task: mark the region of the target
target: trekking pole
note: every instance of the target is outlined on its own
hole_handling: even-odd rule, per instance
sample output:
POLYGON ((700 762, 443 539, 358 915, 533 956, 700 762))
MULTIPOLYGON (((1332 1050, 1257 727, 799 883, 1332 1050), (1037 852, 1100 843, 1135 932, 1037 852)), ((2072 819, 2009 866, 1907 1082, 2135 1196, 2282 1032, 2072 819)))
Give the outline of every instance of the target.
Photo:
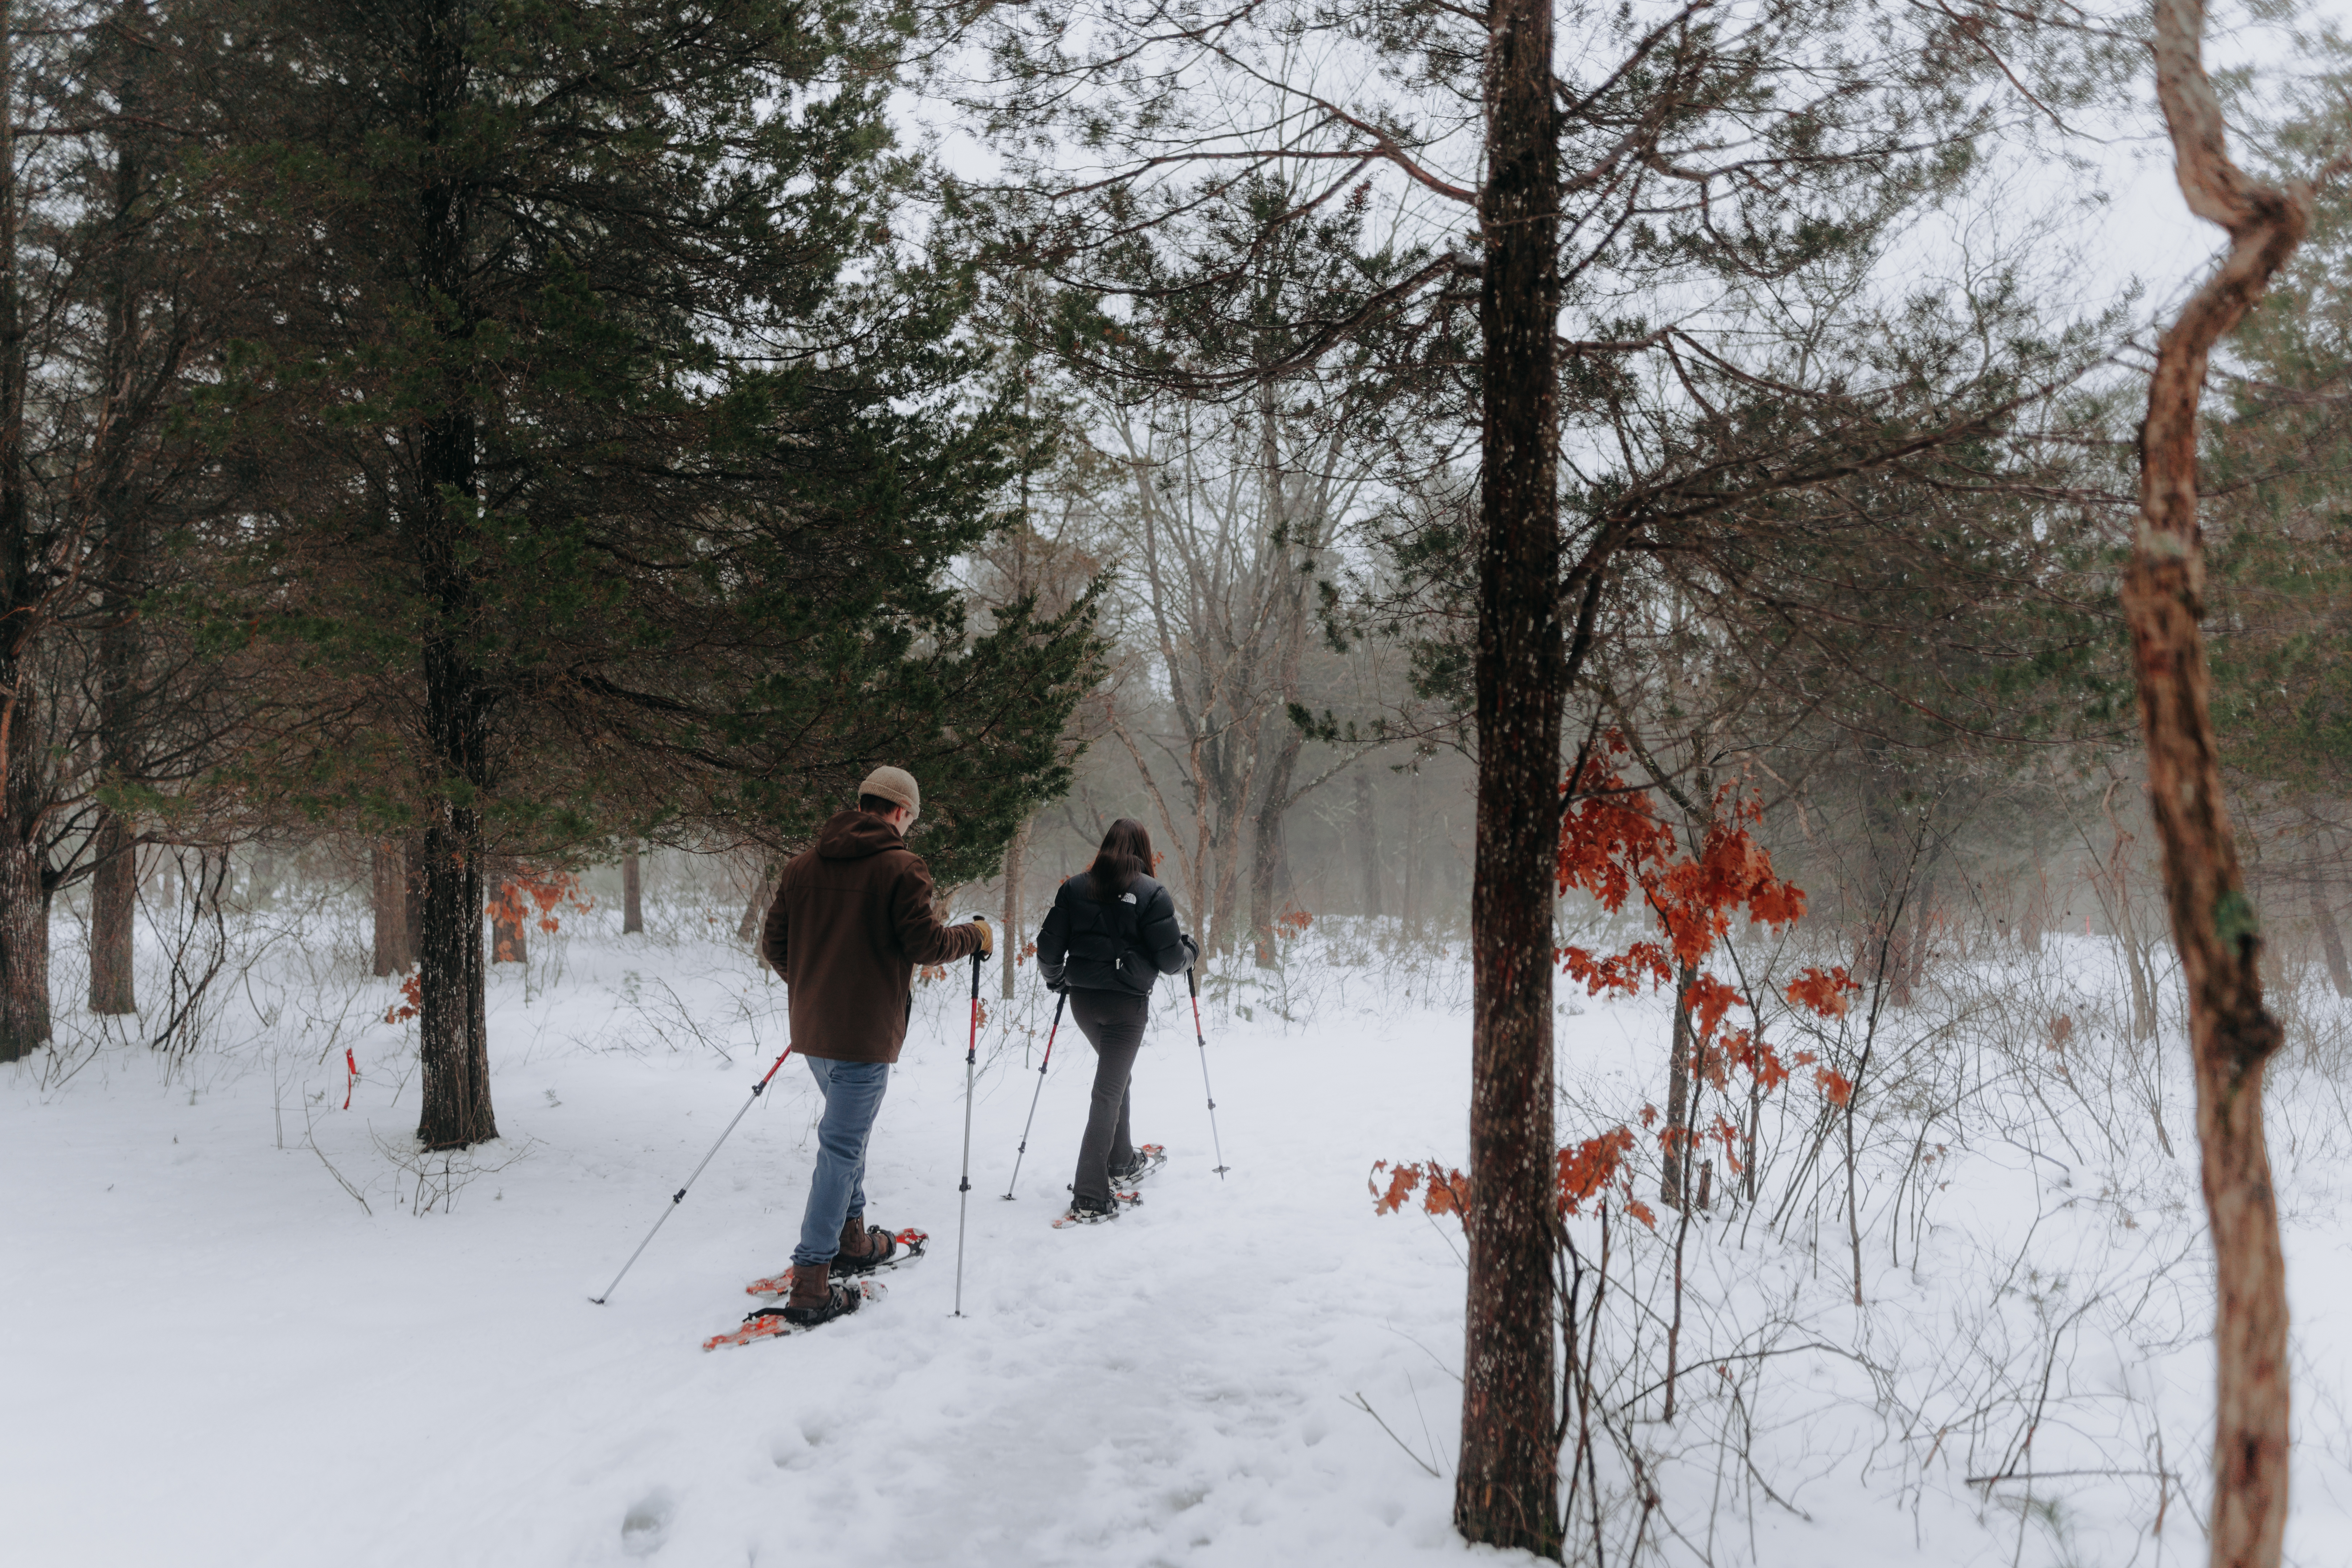
POLYGON ((595 1304, 605 1304, 609 1297, 682 1200, 688 1190, 745 1114, 757 1100, 791 1053, 792 1047, 789 1044, 761 1079, 752 1086, 750 1098, 727 1126, 687 1181, 672 1196, 670 1207, 665 1209, 639 1246, 631 1255, 604 1293, 589 1299, 595 1304))
POLYGON ((1200 1048, 1204 1087, 1213 1134, 1213 1142, 1218 1161, 1215 1170, 1223 1180, 1228 1168, 1223 1161, 1221 1145, 1214 1116, 1215 1104, 1210 1085, 1205 1053, 1205 1038, 1200 1020, 1196 973, 1193 968, 1188 966, 1186 973, 1196 1027, 1196 1040, 1200 1048))
POLYGON ((969 1175, 973 1089, 980 1009, 980 986, 982 954, 976 951, 971 961, 971 1022, 967 1056, 967 1096, 961 1177, 960 1181, 959 1223, 954 1306, 953 1316, 961 1317, 961 1293, 969 1192, 971 1188, 969 1175))
POLYGON ((1025 1154, 1026 1139, 1033 1125, 1046 1070, 1050 1064, 1051 1052, 1066 997, 1066 992, 1057 994, 1056 1006, 1043 1060, 1039 1065, 1040 1082, 1033 1095, 1033 1103, 1016 1155, 1016 1165, 1003 1199, 1010 1201, 1013 1199, 1019 1168, 1025 1154))

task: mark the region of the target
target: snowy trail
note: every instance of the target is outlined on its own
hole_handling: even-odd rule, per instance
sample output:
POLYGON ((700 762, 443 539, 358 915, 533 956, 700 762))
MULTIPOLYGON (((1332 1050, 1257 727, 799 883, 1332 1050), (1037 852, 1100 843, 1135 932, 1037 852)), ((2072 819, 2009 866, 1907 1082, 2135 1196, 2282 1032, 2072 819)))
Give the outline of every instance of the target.
MULTIPOLYGON (((54 1093, 24 1067, 0 1068, 0 1559, 37 1568, 791 1563, 816 1558, 895 1565, 1408 1565, 1521 1560, 1465 1547, 1449 1528, 1463 1317, 1457 1225, 1374 1214, 1364 1179, 1376 1158, 1462 1160, 1468 1030, 1461 1010, 1349 974, 1328 975, 1309 1025, 1209 1012, 1210 1058, 1230 1180, 1216 1178, 1192 1021, 1181 994, 1164 990, 1137 1072, 1137 1135, 1171 1148, 1140 1207, 1115 1224, 1057 1231, 1094 1059, 1073 1029, 1057 1045, 1014 1202, 1001 1195, 1037 1079, 1002 1022, 986 1037, 975 1114, 964 1319, 951 1317, 965 1004, 960 984, 919 987, 915 1028, 878 1121, 868 1181, 877 1222, 931 1231, 930 1256, 887 1277, 887 1299, 814 1334, 707 1354, 698 1346, 749 1309, 741 1286, 787 1261, 810 1172, 816 1097, 804 1068, 789 1062, 606 1307, 590 1305, 781 1047, 780 997, 733 949, 573 938, 558 983, 530 994, 507 972, 492 994, 494 1086, 509 1164, 463 1189, 453 1212, 415 1216, 396 1202, 389 1147, 414 1124, 413 1041, 375 1023, 356 1037, 362 1079, 346 1112, 341 1044, 284 1037, 207 1059, 169 1089, 143 1050, 115 1048, 54 1093), (306 1115, 320 1151, 367 1198, 364 1213, 303 1142, 306 1115)), ((1843 1237, 1769 1239, 1746 1218, 1694 1226, 1689 1268, 1718 1351, 1764 1333, 1792 1348, 1756 1386, 1754 1474, 1633 1394, 1681 1537, 1667 1561, 1759 1565, 2184 1563, 2202 1558, 2193 1526, 2152 1535, 2151 1434, 2176 1471, 2198 1467, 2210 1374, 2192 1161, 2080 1165, 1992 1140, 1957 1161, 1901 1268, 1872 1232, 1866 1322, 1850 1308, 1843 1237), (2035 1461, 2074 1478, 2041 1487, 2032 1510, 1965 1484, 2028 1416, 2000 1414, 1972 1449, 1933 1430, 1991 1371, 2032 1386, 2056 1322, 2091 1290, 2134 1292, 2168 1258, 2156 1313, 2064 1342, 2035 1461), (1857 1333, 1930 1425, 1916 1432, 1843 1355, 1857 1333)), ((2281 1146, 2315 1152, 2284 1169, 2298 1378, 2296 1496, 2289 1562, 2334 1568, 2350 1537, 2352 1263, 2332 1173, 2341 1117, 2320 1095, 2278 1108, 2281 1146)), ((1652 1006, 1563 1007, 1559 1060, 1600 1102, 1638 1109, 1665 1030, 1652 1006)), ((1612 1289, 1652 1292, 1624 1321, 1654 1322, 1660 1253, 1624 1258, 1612 1289)))
MULTIPOLYGON (((1000 1197, 1035 1076, 1000 1060, 977 1099, 964 1320, 950 1317, 963 1065, 948 998, 931 997, 879 1121, 869 1184, 877 1219, 933 1232, 931 1256, 888 1277, 889 1297, 818 1335, 704 1355, 698 1343, 747 1310, 742 1282, 784 1262, 799 1219, 815 1096, 796 1063, 743 1124, 607 1308, 588 1303, 749 1089, 748 1067, 538 1049, 498 1074, 502 1131, 530 1155, 463 1192, 455 1215, 411 1217, 377 1180, 367 1216, 306 1150, 273 1147, 267 1083, 257 1075, 194 1097, 141 1087, 13 1100, 0 1179, 40 1199, 10 1215, 8 1253, 39 1260, 0 1311, 11 1355, 0 1404, 36 1415, 0 1431, 0 1484, 31 1563, 771 1563, 845 1548, 883 1563, 1420 1562, 1463 1552, 1445 1525, 1450 1497, 1346 1399, 1360 1391, 1420 1445, 1450 1446, 1460 1287, 1444 1239, 1425 1222, 1375 1219, 1363 1189, 1364 1150, 1420 1152, 1463 1078, 1461 1030, 1439 1018, 1392 1023, 1414 1046, 1368 1070, 1356 1033, 1218 1041, 1211 1056, 1232 1179, 1216 1178, 1189 1017, 1163 1005, 1138 1073, 1139 1134, 1171 1147, 1142 1207, 1113 1226, 1055 1232, 1093 1058, 1070 1030, 1057 1047, 1016 1202, 1000 1197)), ((404 1126, 363 1088, 352 1113, 318 1112, 320 1147, 354 1181, 383 1168, 365 1135, 404 1126)))

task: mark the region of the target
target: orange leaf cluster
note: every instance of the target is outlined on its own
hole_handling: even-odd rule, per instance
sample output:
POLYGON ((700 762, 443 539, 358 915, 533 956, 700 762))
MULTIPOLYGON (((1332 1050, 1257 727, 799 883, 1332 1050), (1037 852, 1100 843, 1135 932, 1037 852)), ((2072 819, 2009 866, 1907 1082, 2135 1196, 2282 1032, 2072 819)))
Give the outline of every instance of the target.
POLYGON ((1750 832, 1763 811, 1759 798, 1727 782, 1715 794, 1712 817, 1695 857, 1683 853, 1672 829, 1658 817, 1647 792, 1627 784, 1615 764, 1631 751, 1621 733, 1612 731, 1601 737, 1597 753, 1562 787, 1571 803, 1563 813, 1554 874, 1560 892, 1581 889, 1613 914, 1638 890, 1660 923, 1665 942, 1641 942, 1613 959, 1599 959, 1574 948, 1562 955, 1596 994, 1605 989, 1630 993, 1645 978, 1656 984, 1670 984, 1675 966, 1698 966, 1730 929, 1732 916, 1744 909, 1749 923, 1779 928, 1797 921, 1805 910, 1805 893, 1775 873, 1769 854, 1750 832))
MULTIPOLYGON (((1623 1160, 1633 1145, 1633 1132, 1622 1126, 1558 1153, 1556 1203, 1562 1217, 1581 1213, 1581 1205, 1605 1194, 1614 1194, 1626 1213, 1654 1227, 1655 1215, 1633 1196, 1631 1179, 1623 1160)), ((1398 1213, 1417 1191, 1422 1194, 1422 1205, 1428 1214, 1465 1215, 1471 1194, 1470 1179, 1464 1172, 1432 1162, 1376 1162, 1367 1181, 1378 1215, 1398 1213)))
POLYGON ((1785 994, 1791 1005, 1802 1006, 1823 1017, 1843 1016, 1848 1009, 1851 996, 1861 993, 1862 986, 1853 979, 1843 965, 1824 969, 1808 966, 1786 989, 1785 994))
POLYGON ((541 874, 520 869, 499 883, 496 895, 489 901, 489 911, 496 920, 509 926, 520 926, 525 920, 535 920, 541 931, 552 934, 561 929, 554 911, 563 904, 584 913, 593 907, 593 900, 581 892, 578 877, 569 873, 541 874))
POLYGON ((1276 917, 1274 922, 1278 931, 1284 935, 1293 937, 1303 934, 1312 923, 1312 915, 1302 910, 1289 909, 1276 917))
POLYGON ((407 976, 401 987, 403 1001, 388 1010, 384 1017, 386 1024, 398 1024, 418 1016, 421 1006, 421 972, 414 972, 407 976))
MULTIPOLYGON (((1563 812, 1555 869, 1559 890, 1581 889, 1613 914, 1638 893, 1657 923, 1657 934, 1609 954, 1568 945, 1557 954, 1565 971, 1594 994, 1631 995, 1673 984, 1684 968, 1696 973, 1678 1002, 1689 1018, 1695 1070, 1718 1089, 1727 1089, 1731 1072, 1744 1072, 1767 1094, 1787 1083, 1793 1068, 1813 1064, 1810 1052, 1786 1062, 1753 1030, 1723 1027, 1735 1008, 1756 1009, 1739 989, 1700 968, 1743 911, 1748 923, 1783 928, 1803 916, 1806 895, 1774 871, 1769 853, 1752 836, 1763 812, 1759 799, 1727 783, 1715 794, 1712 817, 1695 854, 1686 854, 1643 790, 1626 784, 1618 765, 1633 750, 1620 732, 1601 735, 1594 756, 1562 787, 1570 803, 1563 812)), ((1634 1197, 1628 1161, 1639 1135, 1627 1123, 1557 1152, 1556 1203, 1561 1217, 1579 1215, 1585 1205, 1613 1196, 1625 1215, 1654 1228, 1655 1213, 1634 1197)), ((1460 1212, 1468 1196, 1468 1178, 1437 1163, 1376 1163, 1369 1186, 1380 1214, 1396 1213, 1419 1191, 1428 1213, 1460 1212)), ((1843 1015, 1859 987, 1843 967, 1805 969, 1785 990, 1789 1003, 1829 1018, 1843 1015)), ((1718 1142, 1729 1169, 1738 1172, 1740 1128, 1720 1114, 1706 1128, 1664 1128, 1657 1133, 1671 1156, 1685 1138, 1718 1142)), ((1817 1067, 1814 1082, 1841 1106, 1852 1093, 1849 1080, 1817 1067)), ((1660 1121, 1656 1106, 1644 1106, 1639 1121, 1646 1130, 1660 1121)))
POLYGON ((1469 1197, 1469 1179, 1463 1172, 1444 1167, 1434 1160, 1425 1163, 1401 1163, 1391 1168, 1388 1161, 1376 1162, 1367 1186, 1375 1198, 1376 1213, 1385 1215, 1400 1211, 1413 1192, 1426 1186, 1423 1199, 1425 1210, 1433 1215, 1448 1213, 1465 1214, 1469 1197), (1389 1173, 1385 1189, 1377 1181, 1381 1172, 1389 1173))
POLYGON ((1599 1136, 1559 1151, 1557 1158, 1557 1207, 1561 1216, 1579 1215, 1581 1204, 1588 1203, 1613 1183, 1622 1182, 1624 1158, 1633 1148, 1634 1136, 1630 1128, 1621 1125, 1599 1136))

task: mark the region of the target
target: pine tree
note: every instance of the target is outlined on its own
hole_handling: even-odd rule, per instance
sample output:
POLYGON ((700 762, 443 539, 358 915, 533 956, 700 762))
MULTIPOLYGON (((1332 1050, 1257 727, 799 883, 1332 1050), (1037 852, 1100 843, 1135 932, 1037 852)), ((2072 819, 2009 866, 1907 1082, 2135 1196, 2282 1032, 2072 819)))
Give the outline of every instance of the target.
POLYGON ((567 5, 479 0, 285 4, 241 8, 223 52, 226 111, 254 130, 212 164, 230 225, 268 248, 274 282, 223 391, 218 438, 249 484, 250 537, 236 614, 250 617, 315 696, 315 721, 245 764, 257 775, 307 776, 311 809, 421 841, 422 1142, 449 1148, 496 1136, 488 1075, 481 926, 488 867, 606 844, 614 832, 725 830, 785 843, 846 801, 861 771, 885 760, 913 768, 926 787, 927 847, 944 880, 992 858, 1034 799, 1061 782, 1053 746, 1092 648, 1087 605, 1042 626, 1017 609, 972 639, 940 568, 992 524, 1014 416, 957 395, 976 360, 958 331, 969 289, 894 244, 889 223, 911 174, 883 115, 903 37, 893 16, 751 0, 685 9, 656 0, 567 5))

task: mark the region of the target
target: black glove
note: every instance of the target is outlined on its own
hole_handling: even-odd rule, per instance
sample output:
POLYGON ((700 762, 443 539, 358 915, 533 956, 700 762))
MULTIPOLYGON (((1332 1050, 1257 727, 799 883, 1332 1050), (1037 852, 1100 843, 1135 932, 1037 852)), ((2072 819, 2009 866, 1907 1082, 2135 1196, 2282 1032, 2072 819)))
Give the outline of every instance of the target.
POLYGON ((1196 939, 1189 935, 1183 935, 1181 940, 1188 953, 1187 968, 1196 965, 1201 952, 1196 939))

